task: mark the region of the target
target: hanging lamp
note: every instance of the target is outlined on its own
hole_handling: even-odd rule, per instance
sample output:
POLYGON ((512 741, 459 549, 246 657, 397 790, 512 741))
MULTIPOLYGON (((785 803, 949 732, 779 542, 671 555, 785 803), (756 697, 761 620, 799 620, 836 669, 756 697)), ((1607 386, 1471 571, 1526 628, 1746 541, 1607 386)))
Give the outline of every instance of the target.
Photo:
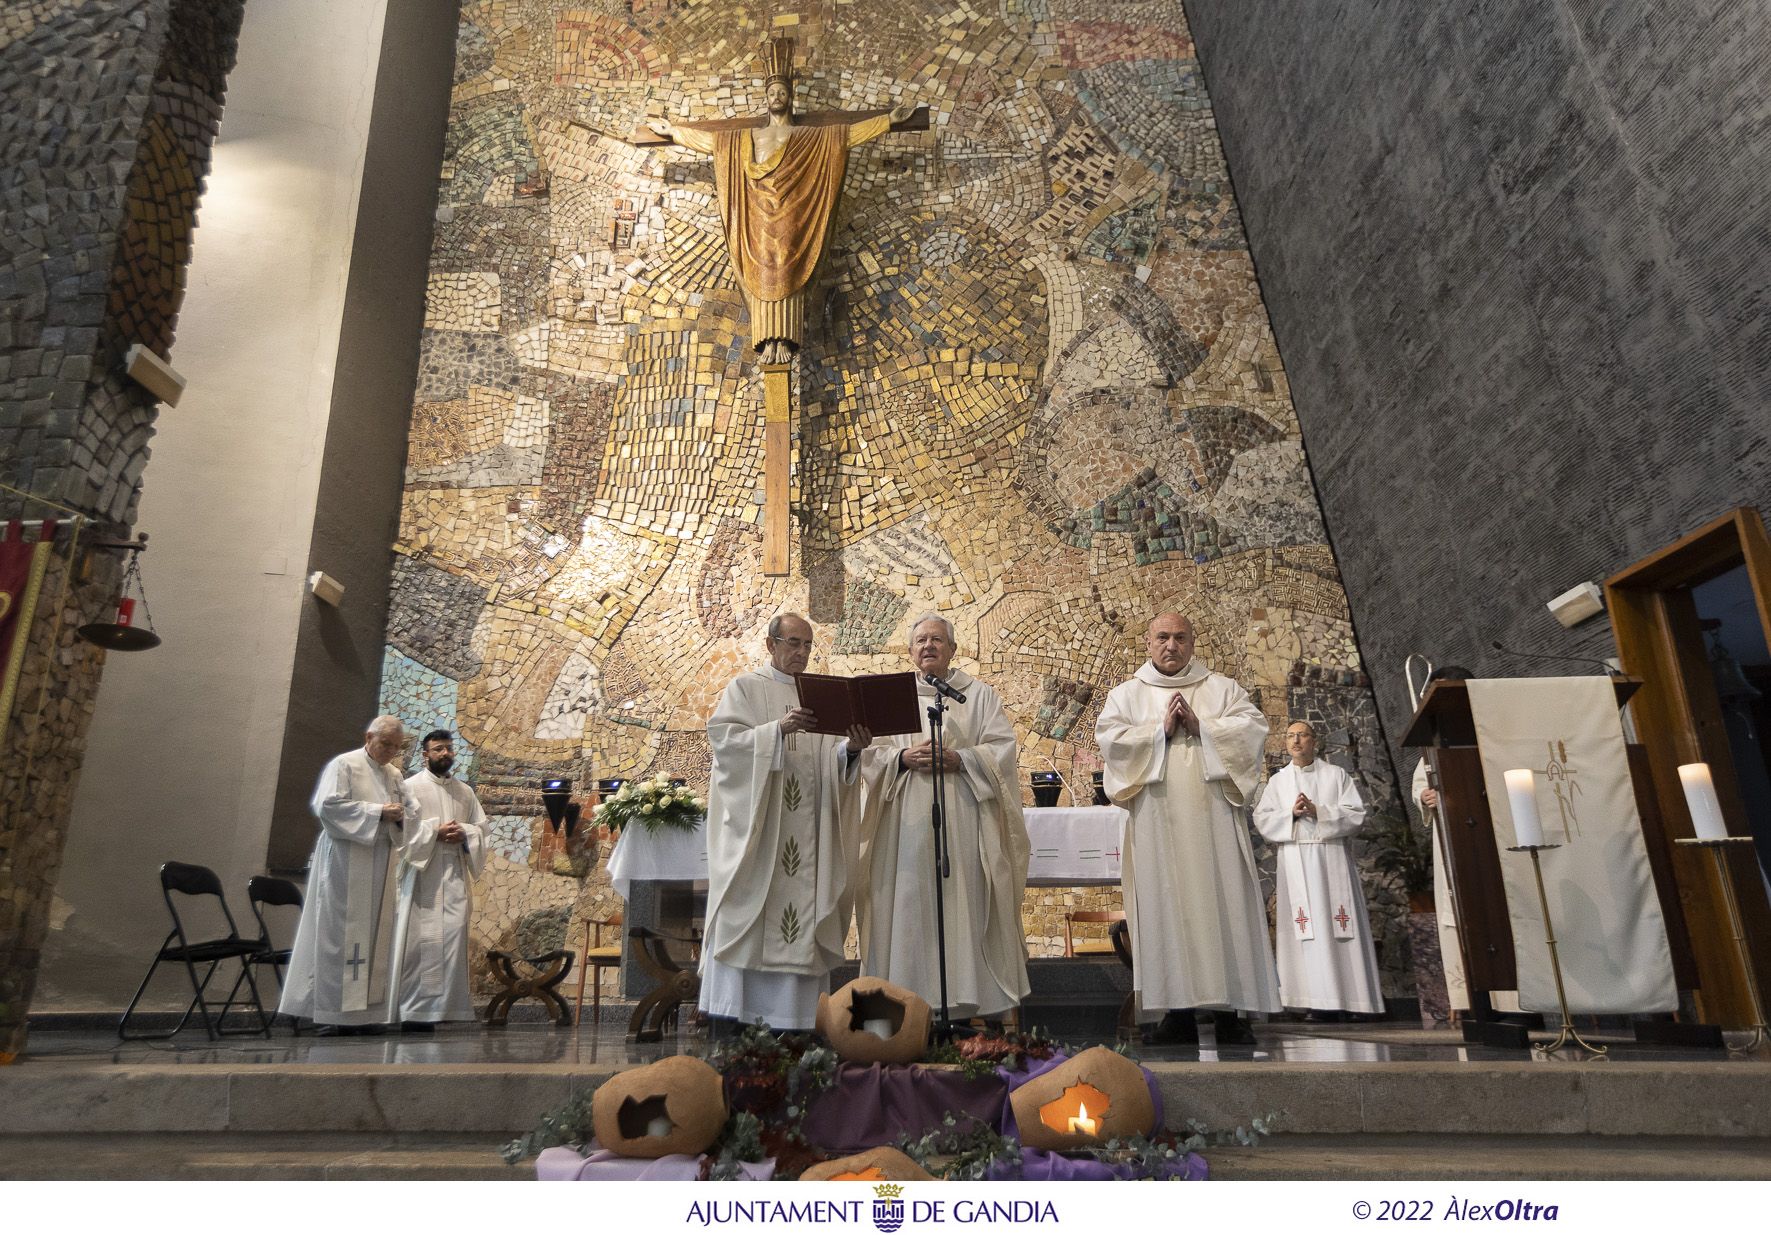
POLYGON ((110 622, 93 622, 80 626, 75 633, 82 639, 107 650, 124 651, 146 650, 157 646, 163 641, 154 629, 140 574, 140 553, 146 548, 147 536, 144 532, 134 541, 97 542, 93 547, 124 552, 130 557, 119 588, 115 604, 115 619, 110 622))

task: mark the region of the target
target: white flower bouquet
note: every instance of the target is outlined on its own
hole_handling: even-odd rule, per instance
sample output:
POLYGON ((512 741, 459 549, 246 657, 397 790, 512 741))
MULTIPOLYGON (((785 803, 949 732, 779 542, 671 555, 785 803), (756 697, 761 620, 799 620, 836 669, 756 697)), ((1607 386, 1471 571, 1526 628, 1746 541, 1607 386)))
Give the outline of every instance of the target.
POLYGON ((612 797, 598 804, 594 813, 595 823, 615 834, 635 822, 650 833, 661 827, 693 832, 705 814, 706 802, 684 786, 672 786, 666 778, 659 776, 646 781, 628 782, 612 797))

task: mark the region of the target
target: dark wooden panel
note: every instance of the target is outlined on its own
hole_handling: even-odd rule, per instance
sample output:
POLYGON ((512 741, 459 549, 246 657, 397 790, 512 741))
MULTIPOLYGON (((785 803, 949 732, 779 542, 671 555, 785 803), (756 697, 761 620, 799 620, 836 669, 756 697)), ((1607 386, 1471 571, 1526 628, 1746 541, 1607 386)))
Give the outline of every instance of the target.
POLYGON ((1517 989, 1513 941, 1500 865, 1479 755, 1475 747, 1434 748, 1427 753, 1434 761, 1446 821, 1460 937, 1464 946, 1467 981, 1472 990, 1491 991, 1517 989))

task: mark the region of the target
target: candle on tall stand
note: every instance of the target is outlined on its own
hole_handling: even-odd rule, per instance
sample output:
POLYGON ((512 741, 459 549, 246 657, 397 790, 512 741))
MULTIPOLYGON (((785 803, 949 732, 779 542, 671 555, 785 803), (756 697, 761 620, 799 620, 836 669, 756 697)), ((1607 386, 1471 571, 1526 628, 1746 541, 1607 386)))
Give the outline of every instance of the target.
POLYGON ((1545 844, 1537 807, 1534 770, 1529 769, 1513 769, 1505 772, 1504 776, 1510 805, 1516 845, 1521 848, 1540 848, 1545 844))
POLYGON ((1678 771, 1696 834, 1694 838, 1681 838, 1675 843, 1710 849, 1716 877, 1720 885, 1739 962, 1746 981, 1753 1020, 1751 1038, 1742 1046, 1729 1045, 1730 1051, 1752 1052, 1771 1041, 1771 1027, 1767 1027, 1765 1011, 1752 960, 1748 950, 1725 849, 1735 845, 1750 848, 1754 840, 1750 835, 1733 836, 1728 833, 1709 765, 1703 761, 1679 766, 1678 771))
POLYGON ((1703 762, 1679 765, 1678 772, 1697 838, 1705 840, 1724 840, 1729 835, 1722 814, 1709 765, 1703 762))

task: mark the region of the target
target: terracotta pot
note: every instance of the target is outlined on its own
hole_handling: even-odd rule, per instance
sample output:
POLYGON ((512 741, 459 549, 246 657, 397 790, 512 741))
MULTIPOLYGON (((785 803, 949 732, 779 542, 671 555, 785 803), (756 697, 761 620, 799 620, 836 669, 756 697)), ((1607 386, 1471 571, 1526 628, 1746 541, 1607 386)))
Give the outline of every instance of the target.
POLYGON ((592 1122, 598 1144, 616 1154, 637 1158, 656 1158, 674 1154, 701 1154, 716 1140, 727 1118, 720 1074, 702 1060, 680 1055, 618 1073, 598 1087, 592 1102, 592 1122))
POLYGON ((1151 1136, 1156 1130, 1155 1108, 1146 1079, 1138 1064, 1106 1047, 1098 1046, 1086 1050, 1016 1089, 1010 1098, 1022 1145, 1053 1151, 1065 1151, 1134 1135, 1151 1136))
POLYGON ((844 1059, 856 1062, 903 1064, 916 1061, 926 1053, 931 1025, 931 1010, 927 1002, 913 992, 877 977, 860 977, 842 987, 833 994, 820 996, 815 1028, 844 1059), (885 1037, 868 1026, 869 1022, 887 1031, 885 1037))
POLYGON ((841 1181, 846 1180, 891 1181, 926 1180, 934 1178, 903 1151, 888 1146, 875 1148, 850 1156, 822 1163, 805 1171, 799 1178, 804 1181, 841 1181))

